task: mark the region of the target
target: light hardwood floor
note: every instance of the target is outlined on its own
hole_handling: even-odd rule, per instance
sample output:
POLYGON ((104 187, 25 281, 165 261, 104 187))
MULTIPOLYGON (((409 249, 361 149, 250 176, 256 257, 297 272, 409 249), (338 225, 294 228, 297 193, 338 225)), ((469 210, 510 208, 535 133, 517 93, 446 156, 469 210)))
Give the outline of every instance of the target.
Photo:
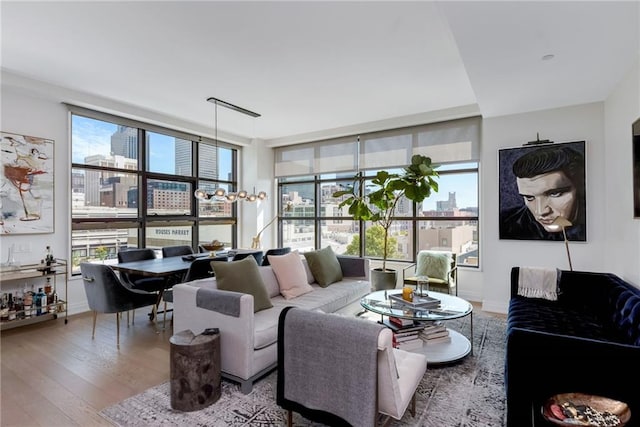
MULTIPOLYGON (((157 322, 158 334, 147 316, 148 308, 136 310, 136 323, 126 327, 126 314, 121 321, 120 349, 116 348, 116 328, 115 315, 102 314, 98 316, 95 341, 91 339, 92 318, 90 313, 70 316, 67 326, 62 319, 5 331, 1 333, 0 426, 107 426, 112 425, 97 414, 102 409, 168 380, 170 376, 169 363, 171 324, 167 315, 166 330, 162 330, 162 314, 157 322)), ((474 304, 474 310, 480 310, 480 304, 474 304)))
POLYGON ((157 323, 159 334, 155 331, 147 316, 148 308, 136 310, 135 324, 126 327, 126 314, 121 319, 120 348, 116 347, 116 322, 114 314, 102 314, 98 316, 95 341, 91 339, 92 317, 90 313, 71 316, 66 326, 63 319, 4 331, 1 335, 0 426, 110 426, 111 424, 98 415, 99 411, 126 398, 169 380, 169 339, 171 335, 170 314, 167 318, 166 330, 162 331, 162 314, 157 323))

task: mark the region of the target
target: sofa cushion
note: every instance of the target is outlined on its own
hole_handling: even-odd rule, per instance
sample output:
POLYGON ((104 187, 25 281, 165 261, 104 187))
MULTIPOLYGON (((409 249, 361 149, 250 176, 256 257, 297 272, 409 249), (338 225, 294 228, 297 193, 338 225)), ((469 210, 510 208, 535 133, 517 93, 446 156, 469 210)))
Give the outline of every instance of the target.
POLYGON ((315 279, 319 286, 324 287, 339 281, 343 278, 342 270, 335 254, 330 246, 316 251, 305 252, 304 255, 308 262, 311 271, 315 279))
MULTIPOLYGON (((365 281, 353 280, 341 280, 343 281, 333 283, 331 286, 323 288, 316 284, 312 285, 314 291, 290 300, 281 300, 283 305, 289 306, 293 306, 310 310, 320 310, 326 313, 333 313, 350 304, 359 300, 359 298, 366 294, 370 291, 370 283, 365 281)), ((275 308, 282 303, 276 298, 272 299, 275 308)))
POLYGON ((266 309, 273 306, 268 295, 256 261, 254 257, 248 257, 238 261, 229 262, 223 261, 212 261, 211 264, 216 276, 217 288, 221 290, 233 291, 253 295, 254 299, 254 313, 266 309))
POLYGON ((541 332, 607 341, 614 339, 608 332, 601 322, 592 315, 573 309, 567 308, 559 309, 557 303, 542 299, 534 299, 523 297, 515 297, 510 300, 507 329, 519 328, 541 332))
POLYGON ((280 290, 279 286, 278 281, 273 270, 270 266, 259 266, 259 270, 263 280, 267 293, 270 298, 280 295, 280 290))
POLYGON ((277 335, 279 314, 287 305, 286 300, 280 295, 271 299, 274 306, 268 310, 264 310, 254 315, 254 350, 258 350, 269 346, 277 342, 277 335))
POLYGON ((307 276, 298 251, 294 251, 284 255, 277 256, 269 255, 269 261, 277 279, 279 285, 280 293, 287 299, 291 299, 312 291, 314 290, 307 281, 307 276))
POLYGON ((358 280, 343 280, 325 288, 312 284, 313 291, 295 298, 287 300, 283 296, 278 296, 271 299, 273 307, 255 314, 254 321, 254 349, 260 349, 275 343, 277 339, 277 330, 279 313, 286 307, 293 306, 310 310, 319 310, 328 313, 332 313, 356 301, 370 291, 370 282, 358 280))

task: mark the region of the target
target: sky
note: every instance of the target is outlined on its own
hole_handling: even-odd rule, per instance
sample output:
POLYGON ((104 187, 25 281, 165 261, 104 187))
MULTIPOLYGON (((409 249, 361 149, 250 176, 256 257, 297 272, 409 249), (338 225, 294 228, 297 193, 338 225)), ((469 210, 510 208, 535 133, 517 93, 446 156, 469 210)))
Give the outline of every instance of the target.
POLYGON ((455 175, 441 175, 437 181, 439 185, 438 192, 432 195, 423 202, 423 210, 436 210, 436 201, 448 201, 449 192, 456 192, 457 208, 478 207, 478 195, 477 174, 457 174, 455 175))
MULTIPOLYGON (((72 128, 72 161, 76 163, 83 163, 86 156, 97 154, 109 155, 111 148, 111 137, 117 130, 117 125, 106 122, 75 115, 73 115, 72 128)), ((152 133, 153 144, 151 144, 150 161, 154 167, 154 171, 159 172, 173 173, 175 165, 175 152, 173 148, 175 138, 156 133, 152 133), (170 147, 171 149, 160 150, 161 147, 170 147)))

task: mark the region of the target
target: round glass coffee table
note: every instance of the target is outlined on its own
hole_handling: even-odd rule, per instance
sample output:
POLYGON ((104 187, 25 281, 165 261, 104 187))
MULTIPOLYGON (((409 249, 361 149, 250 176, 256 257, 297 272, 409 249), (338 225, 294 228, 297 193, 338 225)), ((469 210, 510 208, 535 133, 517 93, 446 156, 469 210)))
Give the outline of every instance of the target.
POLYGON ((473 352, 473 306, 467 301, 459 297, 447 294, 430 291, 428 297, 438 299, 440 303, 438 308, 428 308, 416 306, 396 301, 402 297, 402 290, 375 291, 361 298, 360 303, 366 310, 381 315, 380 323, 389 326, 389 317, 412 320, 427 325, 434 322, 442 322, 459 318, 470 316, 470 339, 457 331, 447 328, 451 339, 447 342, 425 343, 420 349, 410 350, 425 354, 428 363, 434 364, 454 362, 463 358, 473 352))

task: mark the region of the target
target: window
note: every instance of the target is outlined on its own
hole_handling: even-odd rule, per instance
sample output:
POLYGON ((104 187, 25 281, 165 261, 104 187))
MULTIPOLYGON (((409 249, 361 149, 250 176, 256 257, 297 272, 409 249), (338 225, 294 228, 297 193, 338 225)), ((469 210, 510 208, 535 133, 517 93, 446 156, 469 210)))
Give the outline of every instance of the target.
POLYGON ((102 259, 107 262, 115 262, 119 250, 132 247, 146 247, 159 249, 165 246, 186 244, 193 247, 216 239, 235 247, 236 225, 236 210, 233 204, 221 202, 198 202, 193 195, 195 189, 202 188, 209 191, 221 187, 229 191, 237 189, 237 150, 231 146, 196 136, 70 105, 71 114, 71 133, 72 157, 71 180, 72 215, 72 271, 77 273, 81 262, 102 259))
MULTIPOLYGON (((417 252, 424 249, 449 250, 458 254, 459 265, 478 267, 478 164, 469 162, 439 166, 439 191, 418 206, 408 200, 400 201, 396 209, 396 218, 390 230, 390 238, 395 249, 389 256, 390 260, 414 262, 417 252)), ((279 244, 303 252, 317 249, 330 245, 336 253, 378 258, 382 257, 381 230, 371 224, 352 220, 347 207, 337 208, 341 200, 337 200, 331 195, 344 186, 353 184, 347 175, 324 175, 279 179, 280 209, 281 214, 279 244)), ((366 177, 374 176, 377 171, 367 171, 366 177)))
POLYGON ((414 261, 418 251, 422 249, 447 249, 458 253, 459 265, 478 266, 478 166, 481 132, 481 116, 372 132, 275 148, 275 172, 279 187, 280 199, 279 244, 304 251, 331 245, 336 252, 379 258, 381 252, 377 227, 351 219, 347 208, 339 209, 340 200, 333 199, 332 194, 342 186, 351 184, 355 170, 365 171, 365 177, 361 185, 366 186, 379 169, 392 172, 409 164, 414 153, 430 157, 439 167, 439 191, 418 206, 408 200, 399 200, 390 234, 396 251, 388 258, 400 261, 414 261))

